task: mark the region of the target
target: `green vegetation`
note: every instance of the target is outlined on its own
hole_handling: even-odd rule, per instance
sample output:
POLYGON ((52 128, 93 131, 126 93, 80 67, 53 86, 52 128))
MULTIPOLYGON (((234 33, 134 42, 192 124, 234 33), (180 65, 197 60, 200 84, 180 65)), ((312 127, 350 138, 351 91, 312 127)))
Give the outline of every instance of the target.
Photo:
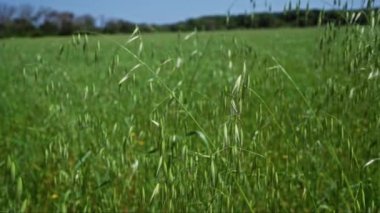
MULTIPOLYGON (((275 212, 340 211, 375 212, 380 211, 380 131, 380 78, 380 42, 378 30, 379 13, 367 14, 372 26, 328 26, 319 28, 174 34, 167 33, 140 35, 138 31, 130 35, 106 36, 75 35, 71 37, 30 39, 0 39, 0 211, 33 212, 67 211, 71 212, 138 211, 193 212, 206 211, 231 212, 268 211, 275 212)), ((353 20, 366 13, 351 14, 353 20)))

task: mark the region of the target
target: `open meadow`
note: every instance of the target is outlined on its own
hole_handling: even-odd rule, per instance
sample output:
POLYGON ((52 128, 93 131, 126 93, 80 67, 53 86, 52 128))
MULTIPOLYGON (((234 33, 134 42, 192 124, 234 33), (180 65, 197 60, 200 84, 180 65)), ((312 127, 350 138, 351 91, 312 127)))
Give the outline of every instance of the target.
POLYGON ((380 212, 380 56, 380 37, 376 26, 356 26, 336 27, 328 25, 316 28, 213 32, 162 33, 122 35, 96 35, 76 34, 71 37, 13 38, 0 40, 0 211, 23 212, 154 212, 306 212, 333 211, 380 212))

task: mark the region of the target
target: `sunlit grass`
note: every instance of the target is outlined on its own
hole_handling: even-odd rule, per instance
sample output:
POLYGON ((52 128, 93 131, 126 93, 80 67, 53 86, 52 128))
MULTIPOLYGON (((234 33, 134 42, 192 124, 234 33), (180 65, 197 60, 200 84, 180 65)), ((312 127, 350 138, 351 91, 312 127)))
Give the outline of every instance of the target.
POLYGON ((8 39, 0 41, 0 172, 0 211, 60 211, 64 212, 123 211, 197 211, 239 212, 260 211, 378 211, 380 202, 379 147, 380 108, 379 91, 379 78, 378 35, 368 27, 359 26, 343 28, 290 29, 201 33, 162 34, 105 36, 100 35, 34 39, 8 39))

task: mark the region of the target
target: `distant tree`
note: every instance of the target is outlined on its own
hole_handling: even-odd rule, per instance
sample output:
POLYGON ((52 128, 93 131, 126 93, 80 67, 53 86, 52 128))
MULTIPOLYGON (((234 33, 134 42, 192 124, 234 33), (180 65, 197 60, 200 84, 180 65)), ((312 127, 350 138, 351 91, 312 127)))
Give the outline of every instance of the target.
POLYGON ((62 35, 71 35, 76 29, 75 30, 74 19, 74 14, 69 12, 59 12, 57 18, 58 16, 59 24, 59 34, 62 35))
POLYGON ((139 25, 139 28, 141 32, 153 32, 157 31, 157 27, 153 25, 141 24, 143 25, 139 25))
POLYGON ((18 7, 10 6, 0 3, 0 37, 11 36, 33 36, 37 33, 36 28, 32 21, 34 11, 33 7, 27 5, 23 5, 18 7))
POLYGON ((15 7, 6 5, 7 4, 0 3, 0 24, 4 24, 4 25, 10 22, 14 16, 16 12, 16 8, 15 7))
POLYGON ((135 24, 133 24, 133 23, 121 20, 111 20, 107 22, 106 23, 103 31, 106 33, 132 33, 135 28, 135 24))
POLYGON ((111 20, 106 22, 103 30, 106 33, 116 33, 120 32, 121 28, 119 22, 115 20, 111 20))
POLYGON ((30 20, 23 18, 18 18, 14 19, 10 27, 12 30, 12 34, 18 36, 32 36, 36 34, 36 29, 32 22, 30 20))
POLYGON ((133 23, 126 21, 120 20, 119 23, 121 27, 121 28, 120 32, 125 33, 132 33, 134 30, 136 25, 133 23))
POLYGON ((266 13, 264 14, 263 14, 259 16, 258 15, 257 22, 257 26, 261 28, 270 28, 275 26, 274 16, 266 13))
POLYGON ((75 28, 79 29, 80 30, 88 31, 92 31, 96 29, 95 22, 95 18, 90 15, 84 15, 75 18, 74 21, 75 28))
POLYGON ((51 30, 54 28, 58 29, 57 33, 60 35, 68 35, 72 34, 75 30, 74 23, 74 14, 69 12, 60 12, 52 10, 48 10, 44 12, 44 20, 42 25, 46 25, 43 28, 51 30), (55 24, 55 27, 50 26, 55 24))
POLYGON ((27 21, 32 21, 34 17, 35 10, 34 9, 31 5, 22 5, 17 8, 17 17, 20 19, 29 20, 27 21))
POLYGON ((41 34, 46 35, 57 35, 59 33, 59 29, 57 25, 55 23, 48 21, 50 20, 45 20, 39 27, 40 32, 41 30, 41 34))
POLYGON ((36 25, 40 25, 48 20, 48 16, 52 11, 51 9, 47 8, 41 8, 39 9, 35 12, 33 17, 33 21, 36 25))
POLYGON ((235 19, 237 24, 237 28, 247 28, 251 27, 253 23, 252 22, 252 21, 249 16, 245 15, 238 15, 233 18, 234 19, 235 19))

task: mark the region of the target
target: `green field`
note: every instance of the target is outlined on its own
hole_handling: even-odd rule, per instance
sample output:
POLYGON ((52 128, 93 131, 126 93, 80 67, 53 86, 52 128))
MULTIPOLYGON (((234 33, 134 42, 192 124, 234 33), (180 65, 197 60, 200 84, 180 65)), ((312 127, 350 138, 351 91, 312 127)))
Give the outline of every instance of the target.
POLYGON ((107 36, 99 35, 41 38, 14 38, 0 40, 0 211, 13 212, 105 212, 155 212, 305 212, 333 211, 380 212, 380 74, 380 40, 376 27, 327 27, 304 29, 287 29, 198 33, 166 33, 107 36))

